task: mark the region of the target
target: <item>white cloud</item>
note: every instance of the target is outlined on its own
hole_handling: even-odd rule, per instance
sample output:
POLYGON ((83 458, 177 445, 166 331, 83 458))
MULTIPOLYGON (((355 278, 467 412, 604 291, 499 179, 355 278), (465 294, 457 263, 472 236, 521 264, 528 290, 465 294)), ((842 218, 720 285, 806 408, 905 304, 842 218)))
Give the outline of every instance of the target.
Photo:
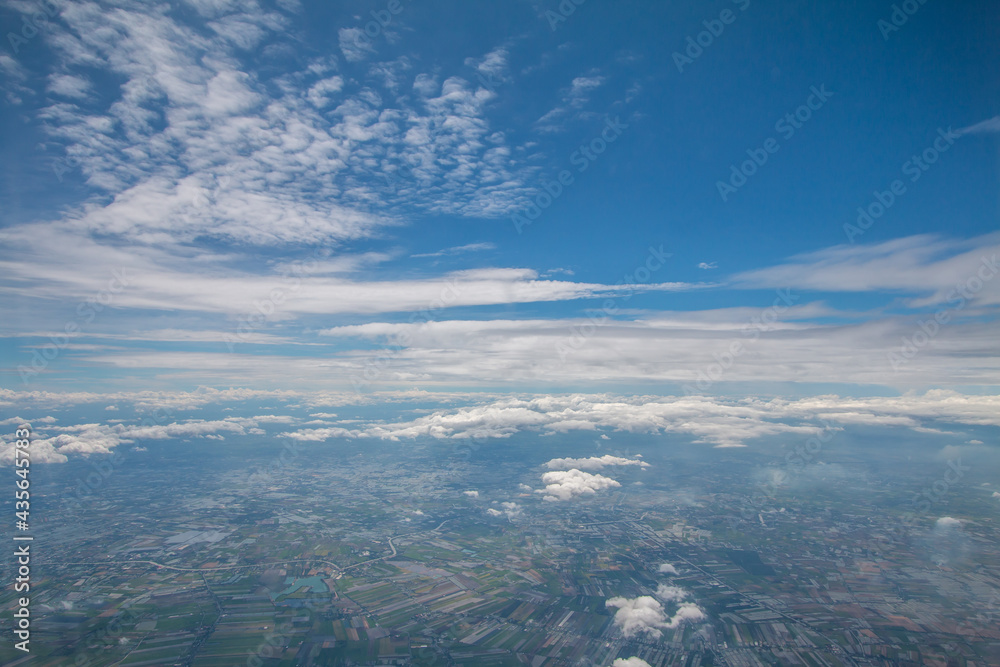
POLYGON ((309 88, 307 95, 309 100, 315 107, 320 108, 326 107, 332 102, 334 94, 341 92, 345 83, 341 76, 333 76, 318 81, 309 88))
POLYGON ((677 575, 678 572, 674 565, 665 562, 659 565, 658 569, 658 573, 662 574, 666 574, 677 575))
POLYGON ((324 442, 333 438, 341 438, 364 437, 364 434, 356 430, 351 430, 340 427, 329 427, 331 428, 309 429, 282 434, 286 437, 297 440, 307 442, 324 442))
POLYGON ((492 516, 505 516, 509 519, 512 520, 522 515, 523 511, 523 507, 515 502, 504 501, 500 503, 501 510, 497 510, 492 508, 486 511, 492 516))
POLYGON ((505 501, 501 503, 501 507, 503 507, 505 511, 509 512, 520 513, 522 510, 521 506, 515 502, 505 501))
POLYGON ((717 268, 717 262, 701 262, 697 265, 699 269, 708 270, 717 268))
POLYGON ((613 661, 612 667, 652 667, 646 661, 638 657, 633 656, 628 658, 618 658, 613 661))
POLYGON ((535 125, 536 129, 542 132, 559 132, 567 129, 564 121, 573 117, 586 117, 586 113, 582 111, 589 101, 592 93, 606 83, 607 78, 601 75, 595 70, 588 75, 576 77, 572 81, 569 87, 560 91, 560 102, 537 121, 535 125))
MULTIPOLYGON (((520 432, 552 433, 579 430, 611 429, 622 432, 686 434, 696 442, 717 445, 746 444, 760 437, 785 434, 804 439, 850 425, 884 426, 937 431, 959 425, 1000 427, 1000 396, 939 390, 895 396, 847 397, 824 395, 793 400, 696 396, 627 396, 607 393, 498 396, 494 394, 415 391, 375 392, 368 394, 322 388, 299 390, 236 388, 220 390, 203 387, 197 391, 77 392, 16 391, 0 388, 0 404, 11 414, 36 414, 52 408, 95 405, 101 410, 108 405, 132 408, 144 414, 173 409, 195 409, 208 405, 224 406, 250 402, 293 402, 314 411, 309 416, 336 419, 336 414, 318 410, 363 404, 388 405, 405 401, 439 405, 430 412, 410 420, 379 422, 348 420, 327 428, 292 430, 280 435, 304 441, 323 441, 330 438, 374 438, 395 441, 424 437, 461 440, 477 437, 505 438, 520 432), (468 404, 454 409, 446 406, 457 401, 468 404)), ((128 437, 191 437, 200 433, 239 432, 267 422, 286 425, 294 419, 286 415, 261 415, 251 418, 127 426, 128 437)), ((56 420, 52 416, 34 420, 36 432, 56 420)), ((5 420, 12 425, 18 418, 5 420)))
POLYGON ((945 516, 937 519, 935 523, 935 529, 948 530, 952 528, 959 527, 962 525, 962 521, 949 516, 945 516))
POLYGON ((705 619, 705 613, 694 603, 681 603, 673 616, 668 618, 660 602, 651 596, 640 596, 633 599, 616 597, 606 601, 606 606, 617 608, 614 618, 614 624, 621 629, 625 637, 629 638, 644 632, 653 638, 662 637, 662 629, 673 629, 685 622, 696 622, 705 619))
MULTIPOLYGON (((232 418, 221 420, 191 420, 160 424, 82 424, 63 426, 36 427, 32 440, 32 460, 39 463, 60 463, 68 461, 68 455, 88 456, 108 454, 121 445, 133 444, 138 440, 159 440, 179 438, 204 438, 214 440, 223 440, 221 433, 244 434, 265 434, 263 430, 248 428, 257 424, 257 419, 269 420, 267 416, 260 418, 232 418)), ((0 462, 11 463, 14 459, 14 442, 4 442, 0 447, 0 462)), ((277 418, 277 423, 284 423, 284 418, 277 418)))
POLYGON ((376 52, 375 51, 372 41, 364 32, 363 28, 343 28, 338 31, 338 36, 339 46, 346 60, 350 62, 360 62, 376 52))
POLYGON ((539 489, 534 492, 544 494, 543 500, 550 501, 568 501, 584 496, 595 495, 597 491, 622 486, 616 480, 597 474, 591 474, 575 469, 565 471, 553 471, 542 474, 541 480, 546 485, 544 489, 539 489))
POLYGON ((609 455, 605 455, 600 457, 578 458, 580 459, 568 458, 558 458, 547 461, 544 465, 550 469, 559 469, 576 468, 580 470, 600 470, 608 466, 639 466, 643 468, 649 467, 649 464, 639 460, 609 455))
POLYGON ((682 588, 675 586, 664 584, 658 586, 655 596, 666 602, 681 602, 691 594, 682 588))
POLYGON ((960 135, 981 133, 986 134, 1000 133, 1000 115, 998 115, 967 127, 957 130, 956 133, 960 135))
POLYGON ((446 248, 435 252, 410 255, 414 258, 419 258, 436 257, 457 255, 470 252, 474 252, 487 250, 491 250, 496 248, 495 244, 488 242, 480 242, 446 248))
POLYGON ((1000 233, 992 233, 966 240, 950 240, 928 235, 913 236, 872 244, 840 245, 794 257, 782 265, 742 273, 734 277, 736 286, 752 288, 790 288, 794 290, 811 290, 845 292, 869 292, 884 291, 923 295, 909 300, 908 305, 919 308, 953 301, 952 309, 963 292, 957 287, 978 280, 980 287, 974 293, 966 289, 967 301, 980 305, 995 305, 1000 303, 1000 279, 979 280, 977 273, 984 265, 995 276, 996 255, 1000 252, 1000 233))
POLYGON ((67 75, 52 75, 49 80, 48 91, 61 96, 76 99, 82 99, 86 98, 91 88, 90 82, 83 77, 67 75))
POLYGON ((250 422, 265 423, 290 424, 299 421, 299 418, 288 415, 259 415, 248 418, 250 422))
MULTIPOLYGON (((33 440, 31 445, 30 456, 32 463, 63 463, 68 461, 68 457, 57 450, 55 443, 47 439, 33 440)), ((3 436, 0 436, 0 465, 13 465, 15 461, 15 445, 14 440, 9 441, 5 440, 3 436)))
POLYGON ((351 430, 335 429, 296 432, 289 437, 323 440, 327 437, 371 437, 394 440, 428 436, 441 439, 466 439, 476 437, 505 438, 524 430, 547 433, 604 428, 636 433, 681 433, 692 437, 694 442, 723 446, 742 446, 753 439, 784 434, 804 439, 844 428, 838 424, 859 424, 917 428, 950 423, 1000 427, 1000 396, 959 394, 951 391, 933 390, 925 393, 893 397, 847 398, 829 395, 794 400, 695 396, 684 397, 622 396, 607 394, 548 395, 532 397, 510 397, 452 410, 440 409, 411 421, 372 425, 351 430))
MULTIPOLYGON (((537 384, 543 382, 598 386, 609 383, 670 382, 710 391, 731 382, 836 382, 875 385, 893 385, 904 389, 926 385, 969 384, 995 385, 1000 368, 1000 321, 951 318, 933 344, 924 346, 910 360, 894 369, 889 355, 899 352, 902 339, 912 337, 927 316, 874 319, 833 310, 819 303, 788 307, 772 324, 755 326, 767 309, 738 308, 709 311, 642 313, 635 319, 614 319, 596 327, 586 317, 549 320, 453 320, 410 323, 371 323, 324 330, 323 335, 340 338, 354 337, 401 346, 380 381, 388 382, 414 376, 437 382, 537 384), (718 358, 729 358, 732 347, 738 345, 738 356, 723 368, 718 358), (575 334, 587 330, 586 338, 575 334)), ((351 356, 361 364, 382 354, 380 350, 360 349, 351 356)))
POLYGON ((54 423, 58 420, 51 416, 42 417, 33 419, 26 419, 19 417, 14 417, 2 420, 0 420, 0 425, 17 425, 19 426, 25 424, 29 425, 36 424, 49 424, 54 423))
MULTIPOLYGON (((52 72, 40 94, 50 96, 39 117, 53 140, 47 144, 73 157, 72 177, 83 176, 94 196, 58 219, 5 230, 17 252, 1 267, 22 296, 76 299, 91 297, 107 266, 133 268, 139 276, 116 301, 115 308, 192 308, 209 312, 252 312, 252 302, 273 290, 278 276, 268 275, 261 247, 322 245, 334 252, 345 242, 379 235, 383 227, 402 222, 392 211, 420 209, 435 214, 498 217, 535 192, 528 179, 536 172, 488 122, 486 110, 495 93, 456 75, 430 86, 405 58, 376 65, 367 77, 340 71, 342 65, 329 56, 304 63, 300 70, 277 74, 270 66, 258 71, 246 51, 290 45, 289 19, 255 4, 198 6, 210 31, 178 19, 168 7, 131 0, 120 0, 112 13, 88 4, 61 14, 61 21, 47 26, 45 44, 53 48, 52 72), (88 89, 82 72, 122 81, 98 95, 88 89), (391 89, 412 76, 420 97, 395 96, 391 89), (53 269, 42 280, 35 269, 42 258, 53 269), (390 71, 394 82, 370 80, 390 71), (399 176, 393 184, 383 183, 383 173, 399 176)), ((368 291, 363 285, 319 278, 302 291, 304 311, 289 303, 288 312, 322 312, 351 293, 368 291)), ((361 59, 371 50, 357 28, 345 28, 337 34, 348 61, 361 59)), ((505 68, 506 50, 492 49, 475 65, 479 73, 498 74, 505 68)), ((429 286, 427 293, 388 307, 390 311, 422 308, 439 295, 440 286, 429 286)), ((473 293, 483 288, 490 301, 506 302, 507 284, 475 285, 464 298, 480 302, 473 293)), ((547 290, 521 273, 529 301, 547 290)), ((0 65, 11 77, 24 69, 5 55, 0 65)), ((410 292, 405 284, 384 284, 386 296, 410 292)), ((361 302, 377 303, 380 299, 368 293, 361 302)), ((471 244, 462 251, 485 249, 485 244, 471 244)), ((548 285, 565 294, 565 286, 548 285)))
POLYGON ((615 397, 607 395, 582 395, 560 396, 553 395, 531 398, 507 398, 483 405, 460 408, 454 411, 439 410, 409 422, 371 426, 350 432, 332 429, 296 432, 290 436, 301 439, 348 436, 373 437, 391 440, 428 436, 437 438, 508 437, 523 430, 553 432, 607 428, 640 433, 676 432, 693 435, 696 442, 724 446, 742 445, 748 439, 781 433, 796 434, 804 438, 822 433, 825 428, 812 424, 790 424, 772 420, 788 416, 789 407, 752 400, 732 404, 707 397, 615 397))
POLYGON ((465 490, 467 491, 463 491, 463 494, 471 498, 478 498, 479 496, 479 491, 477 490, 465 490))

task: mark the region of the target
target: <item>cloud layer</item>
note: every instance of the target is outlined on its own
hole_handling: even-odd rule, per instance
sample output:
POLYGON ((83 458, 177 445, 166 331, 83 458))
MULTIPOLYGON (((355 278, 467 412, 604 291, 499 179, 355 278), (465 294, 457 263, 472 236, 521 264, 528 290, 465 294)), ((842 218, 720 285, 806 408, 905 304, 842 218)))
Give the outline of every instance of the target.
POLYGON ((604 455, 600 457, 576 458, 559 458, 550 460, 544 465, 551 469, 558 469, 575 468, 581 470, 600 470, 608 466, 638 466, 642 468, 646 468, 650 465, 638 459, 631 459, 610 455, 604 455))
POLYGON ((692 438, 694 442, 723 447, 742 446, 764 436, 791 435, 804 440, 852 425, 902 427, 920 431, 953 424, 1000 426, 1000 396, 960 394, 952 391, 937 390, 894 397, 849 398, 827 395, 800 399, 731 399, 705 396, 673 397, 583 394, 504 398, 482 404, 450 410, 438 410, 414 420, 360 428, 338 427, 296 430, 286 436, 310 442, 339 437, 370 437, 393 440, 427 437, 442 439, 505 438, 519 432, 566 433, 604 429, 640 433, 678 433, 692 438))

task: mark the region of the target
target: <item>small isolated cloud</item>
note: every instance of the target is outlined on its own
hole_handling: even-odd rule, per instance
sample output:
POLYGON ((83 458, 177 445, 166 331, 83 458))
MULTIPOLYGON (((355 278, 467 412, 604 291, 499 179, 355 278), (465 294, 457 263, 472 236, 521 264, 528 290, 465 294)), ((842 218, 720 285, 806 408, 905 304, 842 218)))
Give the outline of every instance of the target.
POLYGON ((962 529, 963 521, 950 516, 944 516, 937 519, 933 529, 923 541, 924 546, 931 561, 940 566, 950 565, 969 562, 972 546, 969 538, 962 529))
POLYGON ((689 596, 689 592, 680 587, 664 584, 660 584, 657 589, 656 593, 656 597, 666 602, 680 602, 689 596))
POLYGON ((478 498, 479 494, 478 490, 467 490, 462 493, 465 495, 472 498, 478 498))
POLYGON ((677 569, 672 564, 668 563, 663 563, 658 567, 658 572, 662 574, 666 574, 677 575, 678 573, 677 569))
POLYGON ((422 258, 433 257, 452 256, 470 252, 475 252, 496 249, 495 244, 488 242, 482 242, 480 243, 474 243, 446 248, 435 252, 416 254, 412 255, 413 258, 422 258))
POLYGON ((699 269, 708 270, 717 268, 718 265, 717 262, 701 262, 697 265, 699 269))
POLYGON ((1000 499, 1000 492, 993 492, 991 497, 1000 499))
POLYGON ((591 99, 592 93, 606 82, 607 78, 601 75, 595 70, 587 76, 580 76, 573 79, 569 87, 561 91, 559 104, 549 111, 536 122, 536 127, 539 131, 548 132, 558 132, 566 129, 564 121, 572 117, 581 117, 581 111, 591 99))
POLYGON ((646 661, 638 657, 633 656, 629 658, 619 658, 614 660, 611 667, 652 667, 646 661))
POLYGON ((534 492, 545 494, 543 499, 550 502, 561 501, 568 501, 586 495, 595 495, 598 490, 620 487, 620 483, 613 479, 599 474, 590 474, 575 468, 567 471, 555 471, 544 473, 541 478, 546 487, 534 492))
POLYGON ((621 629, 627 639, 644 632, 654 638, 662 637, 662 629, 673 629, 685 622, 696 622, 705 618, 705 614, 696 604, 688 602, 680 604, 677 611, 672 617, 668 618, 661 603, 652 596, 640 596, 633 599, 618 597, 607 600, 605 606, 618 608, 614 618, 614 624, 621 629))
POLYGON ((649 464, 639 460, 609 455, 605 455, 600 457, 578 458, 580 459, 566 458, 557 458, 549 461, 544 465, 550 469, 560 469, 575 468, 581 470, 600 470, 607 466, 620 465, 636 465, 644 468, 649 467, 649 464))
POLYGON ((487 510, 487 514, 496 517, 505 516, 509 519, 514 519, 521 515, 522 511, 522 507, 518 504, 513 502, 501 502, 501 511, 491 507, 487 510))

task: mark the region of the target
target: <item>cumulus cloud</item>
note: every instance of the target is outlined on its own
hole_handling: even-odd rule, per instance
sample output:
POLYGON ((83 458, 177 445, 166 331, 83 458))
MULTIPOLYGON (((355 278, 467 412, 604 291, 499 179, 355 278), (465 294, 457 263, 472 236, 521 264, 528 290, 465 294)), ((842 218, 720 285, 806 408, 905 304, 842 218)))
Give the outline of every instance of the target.
POLYGON ((614 618, 614 624, 621 629, 625 637, 630 638, 644 632, 654 639, 662 636, 662 629, 673 629, 685 622, 693 623, 705 619, 705 614, 696 604, 688 602, 680 604, 674 615, 668 618, 662 604, 652 596, 640 596, 633 599, 617 597, 605 601, 608 608, 617 608, 614 618))
MULTIPOLYGON (((161 440, 179 438, 204 438, 214 440, 225 439, 220 433, 253 434, 255 430, 263 436, 264 431, 252 428, 257 424, 256 419, 268 419, 264 416, 255 418, 230 418, 222 420, 192 420, 159 424, 102 424, 94 423, 36 428, 32 442, 32 460, 39 463, 62 463, 68 460, 68 455, 88 456, 109 454, 119 446, 132 444, 140 440, 161 440)), ((14 461, 14 442, 5 443, 0 446, 0 462, 9 463, 14 461)))
POLYGON ((637 459, 631 459, 609 455, 605 455, 600 457, 578 458, 558 458, 547 461, 544 465, 550 469, 560 469, 575 468, 581 470, 599 470, 609 466, 638 466, 642 468, 649 467, 649 464, 637 459))
POLYGON ((544 473, 541 477, 542 482, 546 485, 544 489, 535 490, 535 493, 544 494, 543 501, 568 501, 583 496, 595 495, 599 490, 620 487, 620 483, 613 479, 602 475, 587 473, 577 469, 573 469, 566 471, 555 471, 544 473))
MULTIPOLYGON (((69 460, 66 455, 58 451, 52 441, 48 440, 36 440, 32 442, 30 454, 32 463, 64 463, 69 460)), ((0 464, 5 465, 13 465, 15 461, 15 442, 13 439, 9 441, 0 436, 0 464)))
POLYGON ((522 512, 522 508, 519 504, 515 502, 506 501, 501 503, 501 507, 503 507, 504 511, 508 513, 512 516, 516 516, 522 512))
MULTIPOLYGON (((742 445, 746 439, 779 434, 795 434, 804 438, 823 433, 824 427, 813 424, 783 423, 776 419, 790 417, 787 406, 769 405, 755 399, 737 403, 706 397, 618 397, 607 395, 584 395, 556 396, 550 395, 531 398, 505 398, 488 404, 463 408, 453 411, 440 410, 409 422, 378 425, 351 431, 328 429, 295 432, 289 436, 304 439, 342 436, 373 437, 391 440, 428 436, 437 438, 466 439, 476 437, 508 437, 520 431, 565 432, 606 428, 643 433, 678 432, 693 435, 695 442, 724 446, 742 445)), ((816 417, 803 411, 794 415, 793 422, 816 417)))
POLYGON ((520 516, 524 510, 519 504, 512 502, 503 502, 499 504, 502 509, 491 508, 487 509, 487 514, 496 517, 504 516, 511 520, 520 516))
POLYGON ((674 565, 665 562, 659 565, 658 569, 658 573, 665 574, 677 575, 678 572, 674 565))
POLYGON ((689 596, 689 592, 680 587, 664 584, 658 586, 655 596, 666 602, 680 602, 689 596))
POLYGON ((963 521, 950 516, 944 516, 936 519, 933 529, 918 542, 923 545, 932 561, 939 565, 953 565, 968 560, 972 552, 972 543, 969 536, 963 530, 963 521))
MULTIPOLYGON (((440 406, 416 419, 391 421, 344 420, 335 425, 284 431, 279 436, 307 442, 322 442, 332 438, 368 438, 396 441, 427 437, 438 439, 506 438, 520 432, 555 433, 608 429, 623 432, 655 434, 673 433, 689 436, 693 442, 719 446, 746 445, 758 438, 785 434, 804 440, 856 425, 898 427, 920 430, 952 428, 956 425, 1000 427, 1000 396, 939 390, 895 396, 847 397, 824 395, 792 400, 698 396, 624 396, 611 393, 498 397, 487 393, 460 394, 465 407, 444 407, 457 399, 454 392, 387 391, 364 394, 320 388, 313 390, 269 390, 237 387, 226 389, 201 388, 195 391, 79 392, 16 391, 0 388, 0 405, 22 414, 61 407, 96 405, 98 410, 110 404, 128 406, 145 415, 165 409, 194 409, 207 405, 237 405, 243 402, 286 401, 315 410, 362 404, 390 404, 413 400, 440 406)), ((253 419, 227 419, 209 423, 192 420, 185 427, 163 424, 129 427, 137 438, 190 437, 219 431, 237 434, 259 426, 253 419)), ((260 423, 289 424, 290 416, 258 415, 260 423)), ((821 477, 839 473, 836 467, 820 466, 814 471, 821 477)), ((311 415, 335 418, 336 413, 315 411, 311 415)), ((36 430, 55 418, 36 419, 36 430)), ((257 357, 251 358, 254 366, 264 363, 257 357)))
POLYGON ((618 658, 613 661, 612 667, 652 667, 646 661, 638 657, 633 656, 628 658, 618 658))
POLYGON ((2 420, 0 420, 0 425, 18 425, 18 426, 26 424, 30 427, 33 423, 44 424, 56 423, 56 419, 51 416, 46 416, 32 419, 26 419, 19 417, 14 417, 2 420))
POLYGON ((479 496, 479 491, 477 490, 465 490, 467 491, 463 491, 463 494, 471 498, 478 498, 479 496))
MULTIPOLYGON (((635 433, 679 433, 691 436, 694 442, 724 447, 742 446, 752 439, 785 434, 805 439, 854 425, 906 427, 916 430, 949 423, 1000 426, 1000 395, 965 395, 945 390, 931 390, 922 395, 856 398, 825 395, 794 400, 697 396, 666 397, 599 394, 548 395, 531 397, 508 397, 456 409, 441 409, 411 421, 379 424, 350 430, 340 429, 296 432, 288 437, 323 440, 324 436, 367 437, 397 440, 428 436, 441 439, 467 439, 477 437, 505 438, 522 431, 549 433, 606 428, 635 433)), ((825 475, 836 471, 832 468, 823 468, 825 475)))

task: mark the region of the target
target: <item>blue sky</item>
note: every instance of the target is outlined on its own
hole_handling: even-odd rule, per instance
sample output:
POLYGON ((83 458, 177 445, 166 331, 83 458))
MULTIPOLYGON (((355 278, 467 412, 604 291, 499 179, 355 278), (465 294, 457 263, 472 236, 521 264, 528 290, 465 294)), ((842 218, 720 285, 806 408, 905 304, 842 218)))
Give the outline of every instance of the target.
POLYGON ((705 4, 619 3, 557 3, 275 2, 71 2, 48 5, 9 0, 2 5, 2 175, 3 387, 17 391, 192 390, 199 386, 362 391, 392 390, 605 391, 676 393, 878 394, 941 388, 993 393, 998 383, 996 251, 1000 250, 1000 89, 994 72, 1000 50, 993 4, 928 1, 892 31, 893 3, 794 4, 748 0, 705 4), (881 212, 866 229, 852 229, 860 208, 881 212), (734 167, 750 174, 730 181, 734 167))

